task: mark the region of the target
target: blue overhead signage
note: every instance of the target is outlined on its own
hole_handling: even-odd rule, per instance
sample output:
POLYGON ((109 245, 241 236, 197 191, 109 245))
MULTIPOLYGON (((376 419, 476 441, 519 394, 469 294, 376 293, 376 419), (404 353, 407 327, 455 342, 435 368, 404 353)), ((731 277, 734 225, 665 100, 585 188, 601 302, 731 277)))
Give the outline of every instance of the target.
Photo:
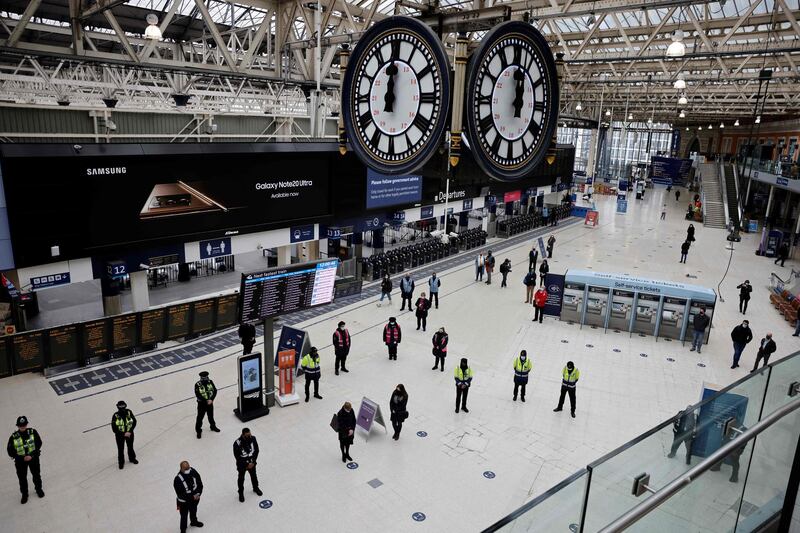
POLYGON ((656 156, 651 157, 650 176, 655 183, 670 185, 683 183, 688 177, 692 162, 690 159, 684 159, 656 156))
POLYGON ((485 207, 488 207, 496 204, 497 202, 497 197, 493 195, 487 195, 485 198, 485 207))
POLYGON ((675 128, 672 132, 671 143, 671 149, 670 151, 673 156, 676 156, 679 150, 680 143, 681 133, 679 129, 675 128))
POLYGON ((199 245, 200 259, 206 259, 220 256, 231 255, 232 253, 231 238, 221 238, 207 241, 200 241, 199 245))
POLYGON ((409 175, 393 176, 380 174, 368 168, 367 180, 366 208, 371 209, 420 202, 422 197, 422 177, 418 175, 409 175))
POLYGON ((70 276, 69 272, 64 272, 62 273, 40 276, 30 278, 31 285, 33 290, 61 285, 70 283, 70 276))
POLYGON ((426 219, 433 218, 434 212, 434 206, 423 206, 420 211, 420 218, 422 219, 426 219))
POLYGON ((776 179, 776 183, 777 185, 788 186, 789 182, 790 181, 786 178, 778 177, 776 179))
POLYGON ((305 241, 314 240, 315 238, 314 224, 299 226, 290 228, 290 242, 293 243, 301 242, 305 241))
POLYGON ((328 227, 325 232, 328 239, 339 238, 341 237, 342 233, 342 229, 337 227, 328 227))
POLYGON ((400 211, 392 213, 391 218, 391 222, 398 223, 402 223, 406 220, 406 215, 405 211, 400 211))
POLYGON ((468 211, 473 209, 473 199, 469 198, 471 199, 467 199, 463 200, 462 206, 462 210, 464 211, 468 211))

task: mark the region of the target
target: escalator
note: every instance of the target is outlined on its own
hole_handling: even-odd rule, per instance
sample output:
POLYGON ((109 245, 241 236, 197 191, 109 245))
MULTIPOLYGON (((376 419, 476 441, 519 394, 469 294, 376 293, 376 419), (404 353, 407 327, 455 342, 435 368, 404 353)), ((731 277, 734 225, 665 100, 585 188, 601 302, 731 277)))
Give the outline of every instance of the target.
POLYGON ((738 199, 738 192, 735 180, 736 180, 734 172, 733 165, 729 164, 724 164, 724 177, 727 200, 728 216, 731 227, 739 227, 740 221, 738 199))

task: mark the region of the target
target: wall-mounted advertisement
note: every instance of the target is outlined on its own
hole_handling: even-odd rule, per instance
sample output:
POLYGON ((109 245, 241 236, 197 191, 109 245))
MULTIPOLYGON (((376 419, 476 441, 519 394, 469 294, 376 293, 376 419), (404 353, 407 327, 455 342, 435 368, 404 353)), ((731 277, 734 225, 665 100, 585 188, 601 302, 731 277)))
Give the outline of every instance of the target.
MULTIPOLYGON (((61 260, 157 243, 206 239, 204 257, 230 254, 230 243, 225 237, 283 226, 290 221, 300 221, 322 217, 330 213, 328 184, 329 156, 323 152, 148 154, 145 145, 126 145, 128 155, 112 157, 66 154, 62 157, 7 157, 5 148, 1 159, 11 232, 18 267, 45 263, 53 260, 50 246, 59 245, 61 260), (41 231, 41 223, 46 223, 48 231, 41 231)), ((81 153, 99 150, 86 146, 81 153)))
POLYGON ((418 203, 422 196, 422 175, 410 175, 392 176, 381 174, 369 169, 367 173, 367 184, 366 209, 372 209, 400 205, 418 203))

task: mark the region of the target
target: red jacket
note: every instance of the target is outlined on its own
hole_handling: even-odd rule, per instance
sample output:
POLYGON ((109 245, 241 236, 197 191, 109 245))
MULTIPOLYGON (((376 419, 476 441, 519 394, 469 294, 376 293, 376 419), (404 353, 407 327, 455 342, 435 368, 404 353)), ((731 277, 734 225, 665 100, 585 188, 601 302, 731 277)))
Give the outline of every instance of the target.
POLYGON ((537 307, 544 307, 547 298, 547 294, 546 290, 540 288, 534 295, 534 305, 537 307))
POLYGON ((401 341, 401 330, 399 324, 395 323, 393 328, 389 323, 384 327, 383 334, 384 343, 388 345, 391 344, 399 344, 401 341))

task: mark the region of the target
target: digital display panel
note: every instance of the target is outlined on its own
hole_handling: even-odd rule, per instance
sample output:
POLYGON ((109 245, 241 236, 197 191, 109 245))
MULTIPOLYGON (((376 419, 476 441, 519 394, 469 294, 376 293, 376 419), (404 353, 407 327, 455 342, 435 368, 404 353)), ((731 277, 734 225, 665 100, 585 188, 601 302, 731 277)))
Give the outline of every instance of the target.
POLYGON ((260 378, 261 374, 261 361, 260 357, 253 357, 255 358, 243 359, 240 361, 242 392, 245 394, 254 392, 259 390, 261 382, 260 378))
POLYGON ((237 321, 237 315, 239 295, 237 294, 231 294, 233 295, 222 296, 217 299, 217 330, 235 325, 237 321))
POLYGON ((206 333, 213 330, 214 322, 214 316, 215 300, 212 299, 193 302, 193 324, 192 329, 193 333, 206 333))
POLYGON ((43 364, 44 342, 44 335, 42 331, 35 331, 33 332, 20 334, 12 336, 12 344, 16 371, 20 372, 42 368, 43 364))
POLYGON ((320 261, 276 268, 243 274, 240 293, 242 300, 242 321, 251 322, 333 302, 335 280, 338 263, 337 259, 320 261))
POLYGON ((175 339, 189 335, 189 315, 191 306, 189 303, 170 306, 167 311, 168 315, 168 323, 167 330, 169 339, 175 339))
POLYGON ((137 323, 135 314, 112 317, 112 330, 113 348, 115 351, 133 348, 136 344, 136 335, 137 323))
POLYGON ((50 329, 48 333, 49 357, 48 365, 56 365, 78 361, 79 355, 78 328, 74 325, 71 325, 50 329))
POLYGON ((84 323, 83 328, 83 345, 84 357, 87 359, 107 354, 109 350, 108 320, 104 319, 84 323))
POLYGON ((166 309, 162 308, 143 312, 141 314, 139 334, 140 343, 144 345, 153 344, 165 341, 165 325, 166 309))

